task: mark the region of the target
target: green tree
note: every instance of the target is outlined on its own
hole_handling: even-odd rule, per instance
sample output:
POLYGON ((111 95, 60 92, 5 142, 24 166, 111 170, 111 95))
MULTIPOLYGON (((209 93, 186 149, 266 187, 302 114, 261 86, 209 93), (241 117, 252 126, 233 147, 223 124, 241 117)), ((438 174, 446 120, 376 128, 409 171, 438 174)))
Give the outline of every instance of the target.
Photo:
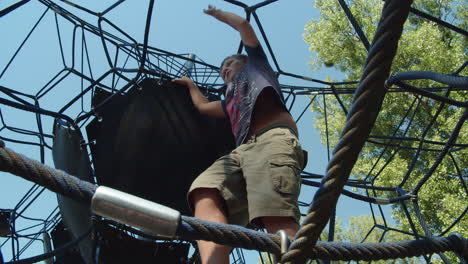
MULTIPOLYGON (((373 136, 390 136, 420 138, 433 117, 441 107, 439 116, 424 137, 423 149, 440 149, 444 146, 430 142, 446 142, 465 109, 448 105, 408 92, 389 92, 385 97, 379 116, 371 132, 373 136)), ((313 70, 323 66, 335 68, 345 74, 345 81, 355 81, 359 80, 367 53, 357 34, 337 1, 323 0, 316 0, 315 4, 320 13, 320 19, 311 21, 306 24, 304 38, 316 56, 311 57, 310 64, 313 70)), ((424 235, 424 231, 415 213, 418 206, 431 234, 438 234, 450 226, 467 208, 468 200, 465 181, 468 173, 468 149, 461 147, 450 152, 419 191, 417 201, 408 201, 404 203, 416 225, 417 232, 424 235)), ((466 61, 468 43, 467 38, 429 21, 411 14, 406 23, 392 67, 392 72, 400 72, 422 70, 444 73, 453 73, 466 61)), ((373 138, 373 143, 366 143, 352 172, 351 178, 372 180, 375 186, 397 186, 408 176, 401 188, 410 193, 428 171, 439 154, 435 151, 422 151, 412 170, 410 169, 415 150, 421 143, 417 140, 407 140, 403 141, 373 138), (397 144, 401 146, 387 148, 374 142, 397 144)), ((315 126, 321 133, 321 141, 325 144, 327 137, 325 128, 328 124, 329 140, 331 146, 336 145, 345 121, 345 114, 335 97, 326 97, 326 118, 324 100, 315 100, 310 109, 316 113, 315 126)), ((465 30, 468 28, 468 9, 462 0, 441 1, 437 0, 415 0, 412 6, 438 18, 448 21, 465 30)), ((374 35, 383 5, 382 0, 350 0, 346 2, 370 42, 374 35)), ((409 232, 413 231, 401 203, 395 204, 392 213, 398 228, 409 232)), ((468 236, 468 215, 449 231, 468 236)), ((467 91, 451 91, 448 97, 460 101, 467 101, 467 91)), ((468 129, 465 123, 457 139, 458 144, 468 144, 468 129)), ((410 82, 415 87, 437 87, 442 85, 433 82, 419 80, 410 82)), ((393 192, 375 192, 375 196, 390 198, 401 195, 393 192)), ((341 95, 340 98, 349 110, 353 95, 341 95)), ((468 70, 464 69, 460 74, 466 76, 468 70)), ((444 96, 446 92, 436 92, 444 96)))

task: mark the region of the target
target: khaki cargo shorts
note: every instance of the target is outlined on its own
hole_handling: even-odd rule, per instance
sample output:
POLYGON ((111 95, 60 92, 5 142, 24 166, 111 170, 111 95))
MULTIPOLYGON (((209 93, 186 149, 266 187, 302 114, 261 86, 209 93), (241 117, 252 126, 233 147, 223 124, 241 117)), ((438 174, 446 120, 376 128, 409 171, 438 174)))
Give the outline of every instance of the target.
POLYGON ((298 201, 301 185, 300 173, 304 163, 304 158, 301 146, 295 133, 292 129, 283 126, 269 129, 251 137, 247 142, 239 146, 229 154, 221 157, 194 180, 188 193, 189 205, 193 208, 190 198, 190 193, 197 188, 217 188, 225 201, 229 223, 243 226, 259 217, 270 216, 277 216, 292 217, 299 223, 300 215, 298 201))

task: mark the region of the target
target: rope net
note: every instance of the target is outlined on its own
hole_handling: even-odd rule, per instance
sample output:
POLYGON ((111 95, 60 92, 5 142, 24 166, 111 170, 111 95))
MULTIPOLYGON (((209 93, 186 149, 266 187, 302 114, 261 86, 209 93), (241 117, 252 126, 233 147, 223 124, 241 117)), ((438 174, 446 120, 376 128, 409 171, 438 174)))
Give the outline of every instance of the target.
MULTIPOLYGON (((16 34, 5 39, 8 44, 1 52, 0 79, 0 137, 10 148, 50 165, 54 122, 58 120, 79 131, 96 118, 96 108, 102 107, 107 101, 92 108, 92 98, 98 88, 114 94, 121 94, 145 78, 157 78, 166 80, 188 74, 208 95, 222 95, 223 83, 219 75, 218 62, 206 62, 192 54, 177 54, 151 46, 147 38, 159 29, 152 21, 157 15, 152 1, 140 7, 143 34, 132 36, 125 32, 126 1, 90 8, 72 2, 39 0, 35 2, 20 1, 0 11, 3 26, 13 22, 22 23, 16 34), (35 10, 36 17, 21 17, 26 9, 35 10), (27 82, 31 72, 42 79, 27 82), (44 43, 39 53, 34 48, 35 43, 44 43), (51 67, 43 67, 44 60, 52 62, 51 67)), ((468 189, 466 185, 468 133, 466 125, 467 111, 467 81, 461 77, 461 84, 426 73, 413 72, 406 76, 395 75, 386 83, 379 114, 369 135, 364 138, 362 150, 357 157, 356 164, 338 192, 346 200, 367 208, 367 216, 356 216, 347 221, 348 230, 336 217, 342 208, 340 204, 319 226, 331 221, 320 237, 321 241, 384 242, 448 236, 452 231, 467 237, 468 189), (408 82, 413 79, 434 79, 438 84, 422 81, 408 82), (346 236, 347 232, 358 232, 355 237, 346 236)), ((338 139, 345 123, 345 117, 354 111, 353 96, 359 88, 359 81, 339 82, 320 80, 283 70, 261 16, 264 9, 275 7, 277 1, 265 1, 252 6, 236 1, 225 0, 226 4, 245 9, 247 16, 260 33, 266 51, 281 80, 290 80, 281 85, 288 105, 298 124, 304 123, 311 107, 320 123, 319 128, 330 162, 333 148, 337 154, 338 139)), ((16 199, 2 199, 0 206, 1 233, 0 246, 5 261, 15 261, 31 255, 44 245, 44 234, 50 233, 61 220, 58 207, 47 202, 53 199, 53 194, 41 186, 33 184, 11 196, 16 199)), ((431 21, 455 34, 467 36, 466 28, 461 28, 414 8, 409 8, 411 18, 431 21)), ((302 174, 303 184, 302 193, 315 193, 325 176, 306 169, 302 174)), ((460 260, 456 254, 450 252, 405 259, 409 262, 433 262, 456 263, 460 260)), ((348 7, 349 2, 339 1, 365 51, 373 49, 348 7)), ((324 205, 302 194, 299 202, 305 221, 315 205, 319 208, 324 205)), ((231 257, 232 263, 245 263, 244 250, 236 248, 231 257)), ((453 77, 466 75, 466 61, 449 74, 453 77)), ((272 258, 270 254, 258 254, 259 263, 270 263, 272 258)), ((311 124, 307 124, 308 129, 300 131, 302 138, 314 132, 311 124)), ((82 147, 88 148, 92 143, 83 138, 82 147)), ((14 190, 18 182, 2 187, 14 190)), ((310 263, 321 263, 327 260, 313 259, 310 263)), ((310 155, 309 164, 316 162, 314 155, 310 155)), ((304 145, 310 154, 315 152, 304 145)))

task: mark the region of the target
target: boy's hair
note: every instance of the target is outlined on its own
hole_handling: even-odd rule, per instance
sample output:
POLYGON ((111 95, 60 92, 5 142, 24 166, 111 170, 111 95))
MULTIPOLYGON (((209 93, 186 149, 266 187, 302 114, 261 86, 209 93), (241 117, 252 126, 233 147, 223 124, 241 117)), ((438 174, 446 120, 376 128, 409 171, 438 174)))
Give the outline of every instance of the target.
POLYGON ((233 58, 237 59, 241 61, 245 64, 247 63, 248 56, 243 54, 235 54, 231 55, 225 58, 222 62, 220 66, 220 70, 224 64, 226 60, 233 58))

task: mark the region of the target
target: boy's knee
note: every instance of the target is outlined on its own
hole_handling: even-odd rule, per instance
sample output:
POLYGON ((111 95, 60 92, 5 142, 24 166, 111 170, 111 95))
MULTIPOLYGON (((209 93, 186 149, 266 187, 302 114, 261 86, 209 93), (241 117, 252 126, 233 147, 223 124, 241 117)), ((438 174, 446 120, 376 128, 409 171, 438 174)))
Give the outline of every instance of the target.
POLYGON ((202 201, 210 201, 210 200, 215 202, 223 200, 218 190, 214 188, 197 188, 191 192, 190 197, 192 201, 195 205, 199 202, 202 201))
POLYGON ((295 221, 293 217, 273 216, 265 216, 267 217, 263 217, 259 218, 265 228, 266 228, 269 233, 276 233, 280 230, 284 230, 287 234, 289 237, 293 237, 299 228, 299 224, 295 221))
POLYGON ((194 198, 197 197, 202 197, 200 198, 207 196, 219 195, 219 190, 215 188, 197 188, 192 191, 191 194, 194 198))
POLYGON ((220 193, 218 189, 214 188, 200 188, 193 190, 190 196, 190 197, 195 208, 202 206, 203 207, 214 207, 224 211, 225 209, 225 202, 220 193))

